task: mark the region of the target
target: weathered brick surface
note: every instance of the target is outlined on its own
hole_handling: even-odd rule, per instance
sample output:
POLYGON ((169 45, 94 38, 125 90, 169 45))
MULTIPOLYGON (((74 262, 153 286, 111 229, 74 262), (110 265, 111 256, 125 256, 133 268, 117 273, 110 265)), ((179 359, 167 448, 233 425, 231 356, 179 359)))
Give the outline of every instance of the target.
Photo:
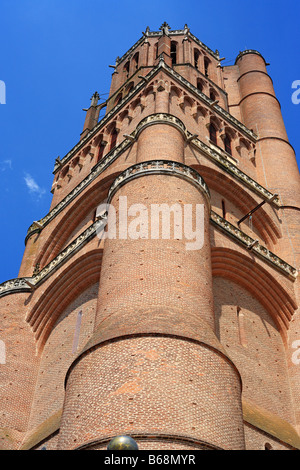
POLYGON ((221 342, 241 373, 243 385, 243 396, 261 405, 264 409, 274 412, 283 419, 295 424, 290 390, 289 385, 287 366, 283 341, 271 317, 258 301, 251 296, 246 290, 228 280, 216 277, 214 281, 214 300, 217 330, 221 342))
POLYGON ((260 430, 249 425, 245 425, 246 450, 289 450, 293 449, 293 447, 282 442, 265 433, 260 430))
POLYGON ((174 429, 180 430, 179 435, 192 437, 226 448, 242 449, 244 444, 239 403, 240 387, 236 372, 222 357, 200 345, 193 344, 179 339, 151 337, 142 337, 108 344, 85 356, 72 371, 68 380, 64 415, 63 415, 59 448, 73 448, 81 445, 86 441, 116 434, 145 432, 153 434, 174 434, 174 429), (86 376, 90 379, 87 385, 86 376))
POLYGON ((64 381, 66 372, 76 355, 90 338, 94 327, 94 323, 98 288, 98 283, 86 290, 70 304, 66 310, 62 313, 54 325, 43 349, 39 366, 39 373, 37 378, 29 426, 29 432, 37 427, 63 406, 64 398, 64 381))

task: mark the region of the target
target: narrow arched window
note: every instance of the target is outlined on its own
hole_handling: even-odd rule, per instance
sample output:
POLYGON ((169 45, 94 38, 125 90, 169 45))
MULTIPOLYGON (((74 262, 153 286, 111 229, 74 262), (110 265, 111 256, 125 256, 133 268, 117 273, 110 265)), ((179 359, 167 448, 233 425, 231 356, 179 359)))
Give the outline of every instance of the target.
POLYGON ((68 165, 62 170, 61 175, 63 179, 68 173, 69 171, 69 165, 68 165))
POLYGON ((209 127, 209 135, 210 141, 211 141, 215 144, 217 145, 217 132, 215 126, 211 123, 209 127))
POLYGON ((97 162, 99 162, 102 158, 104 153, 105 145, 102 141, 99 146, 99 149, 97 158, 97 162))
POLYGON ((226 208, 224 199, 222 199, 222 216, 225 220, 226 218, 226 208))
POLYGON ((197 89, 201 92, 203 92, 203 85, 200 79, 197 79, 197 89))
POLYGON ((177 43, 174 41, 172 41, 171 44, 171 53, 172 65, 176 64, 177 62, 177 43))
POLYGON ((158 56, 158 41, 154 46, 154 58, 155 60, 158 56))
POLYGON ((119 93, 115 101, 115 106, 119 104, 122 100, 122 93, 119 93))
POLYGON ((129 76, 130 61, 127 61, 126 64, 125 64, 123 69, 125 77, 128 78, 129 76))
POLYGON ((111 135, 111 139, 109 151, 113 149, 116 145, 118 134, 118 132, 115 127, 111 135))
POLYGON ((209 75, 209 66, 210 62, 208 58, 206 56, 204 59, 204 66, 205 76, 208 77, 209 75))
POLYGON ((231 145, 231 141, 230 137, 226 134, 224 140, 224 144, 225 150, 228 154, 232 155, 231 145))
POLYGON ((134 69, 136 70, 138 69, 139 59, 139 54, 138 52, 134 55, 133 59, 134 69))
POLYGON ((199 69, 199 62, 200 54, 199 50, 195 49, 194 50, 194 67, 197 69, 199 69))
POLYGON ((130 93, 130 91, 134 88, 134 84, 132 81, 128 86, 126 91, 128 92, 126 93, 130 93))
POLYGON ((214 91, 214 90, 211 89, 210 92, 210 99, 213 101, 217 100, 216 99, 216 95, 214 91))

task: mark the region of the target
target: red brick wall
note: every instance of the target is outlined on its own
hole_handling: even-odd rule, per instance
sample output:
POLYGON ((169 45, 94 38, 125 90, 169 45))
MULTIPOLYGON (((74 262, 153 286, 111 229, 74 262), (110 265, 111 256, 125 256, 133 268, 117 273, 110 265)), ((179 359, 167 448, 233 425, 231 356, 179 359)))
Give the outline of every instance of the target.
POLYGON ((30 430, 35 429, 63 406, 64 396, 64 382, 66 371, 78 353, 84 346, 93 332, 97 297, 98 285, 94 284, 75 299, 61 315, 54 326, 50 335, 43 349, 39 366, 39 371, 37 379, 29 426, 30 430), (78 319, 78 315, 81 310, 82 314, 81 322, 79 330, 77 325, 78 319))
POLYGON ((291 395, 289 384, 286 353, 281 336, 269 314, 256 299, 243 288, 232 282, 221 278, 214 278, 214 301, 218 336, 222 344, 240 371, 243 385, 243 396, 265 409, 294 424, 294 418, 291 395), (238 315, 238 306, 240 310, 238 315))
MULTIPOLYGON (((133 338, 108 344, 85 356, 72 371, 69 377, 59 444, 60 449, 71 449, 98 438, 110 437, 120 434, 148 433, 154 435, 179 435, 201 440, 226 448, 242 449, 244 445, 240 412, 238 405, 240 389, 235 370, 221 357, 203 346, 177 339, 154 337, 133 338), (86 373, 90 377, 87 384, 86 373)), ((163 442, 157 441, 155 449, 166 448, 163 442)), ((179 449, 183 447, 173 442, 172 449, 179 449)), ((141 441, 140 448, 147 448, 141 441)))

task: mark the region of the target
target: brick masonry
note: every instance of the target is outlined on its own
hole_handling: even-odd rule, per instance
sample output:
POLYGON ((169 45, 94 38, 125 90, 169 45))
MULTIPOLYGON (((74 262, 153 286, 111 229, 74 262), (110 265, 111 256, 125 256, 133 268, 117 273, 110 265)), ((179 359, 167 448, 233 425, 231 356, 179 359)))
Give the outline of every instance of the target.
POLYGON ((240 53, 234 66, 222 67, 218 56, 193 36, 189 30, 171 31, 148 31, 116 64, 104 119, 97 124, 97 95, 88 112, 80 142, 55 166, 50 216, 29 231, 18 278, 30 278, 44 268, 50 267, 48 275, 29 292, 29 288, 0 293, 0 339, 6 346, 6 363, 0 365, 0 449, 79 449, 104 450, 112 436, 124 433, 133 435, 141 449, 200 450, 219 449, 300 449, 300 365, 293 360, 294 344, 300 340, 299 279, 292 279, 209 222, 211 209, 238 230, 237 221, 263 200, 260 194, 210 157, 209 152, 215 152, 279 198, 279 206, 267 202, 239 227, 242 231, 294 267, 299 267, 299 211, 278 207, 284 205, 300 207, 299 173, 264 58, 255 50, 240 53), (164 159, 197 170, 209 188, 210 196, 188 178, 172 174, 143 174, 117 187, 111 202, 118 209, 121 196, 127 196, 128 206, 141 203, 149 216, 152 204, 202 204, 204 208, 203 247, 195 251, 186 250, 187 239, 176 239, 172 230, 170 239, 100 239, 94 236, 82 243, 81 234, 94 224, 97 206, 103 202, 116 178, 134 165, 164 159), (68 256, 62 256, 73 241, 79 247, 68 256), (205 144, 206 151, 193 143, 193 135, 205 144), (211 124, 216 129, 215 138, 208 132, 211 124), (225 145, 225 139, 230 140, 230 151, 225 145))

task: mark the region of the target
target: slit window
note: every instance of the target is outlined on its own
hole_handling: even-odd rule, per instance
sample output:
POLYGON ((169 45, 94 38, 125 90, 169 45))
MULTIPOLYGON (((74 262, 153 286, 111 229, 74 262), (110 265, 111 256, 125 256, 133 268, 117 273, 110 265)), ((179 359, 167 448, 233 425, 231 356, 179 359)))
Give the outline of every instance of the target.
POLYGON ((201 92, 203 92, 203 85, 200 79, 197 79, 197 89, 201 92))
POLYGON ((204 59, 204 64, 205 76, 208 77, 209 75, 209 64, 210 62, 208 58, 206 56, 204 59))
POLYGON ((226 134, 225 136, 224 143, 225 150, 228 154, 232 155, 231 142, 231 141, 230 137, 226 134))
POLYGON ((109 151, 113 149, 116 145, 118 133, 119 132, 115 129, 114 129, 111 136, 111 139, 109 151))
POLYGON ((173 41, 171 43, 171 55, 172 65, 176 64, 177 62, 177 43, 173 41))
POLYGON ((212 124, 210 124, 209 129, 209 135, 210 141, 211 141, 215 144, 217 145, 217 132, 215 126, 212 124))
POLYGON ((226 208, 224 199, 222 199, 222 216, 225 220, 226 218, 226 208))
POLYGON ((200 52, 196 49, 194 49, 194 67, 197 69, 199 69, 199 64, 200 52))
POLYGON ((240 344, 244 347, 247 347, 247 339, 245 325, 245 319, 244 314, 239 306, 237 306, 237 318, 238 326, 239 340, 240 344))

